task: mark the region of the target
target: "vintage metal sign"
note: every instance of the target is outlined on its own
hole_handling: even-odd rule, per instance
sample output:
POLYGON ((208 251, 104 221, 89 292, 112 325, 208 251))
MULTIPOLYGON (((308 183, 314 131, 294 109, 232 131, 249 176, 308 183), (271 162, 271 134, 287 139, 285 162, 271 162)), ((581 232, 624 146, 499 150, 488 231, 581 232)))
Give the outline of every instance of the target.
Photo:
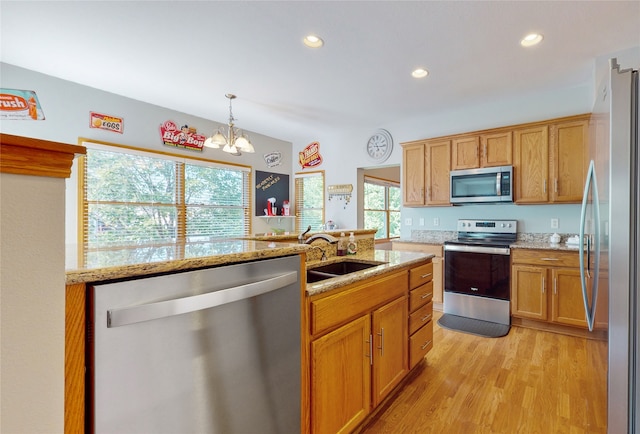
POLYGON ((174 122, 170 120, 166 120, 160 127, 160 129, 162 140, 165 145, 188 149, 199 151, 203 151, 204 144, 206 137, 201 134, 197 134, 196 129, 187 125, 186 124, 180 127, 174 122))
POLYGON ((0 119, 7 120, 44 120, 45 117, 35 92, 30 90, 25 90, 0 88, 0 119))

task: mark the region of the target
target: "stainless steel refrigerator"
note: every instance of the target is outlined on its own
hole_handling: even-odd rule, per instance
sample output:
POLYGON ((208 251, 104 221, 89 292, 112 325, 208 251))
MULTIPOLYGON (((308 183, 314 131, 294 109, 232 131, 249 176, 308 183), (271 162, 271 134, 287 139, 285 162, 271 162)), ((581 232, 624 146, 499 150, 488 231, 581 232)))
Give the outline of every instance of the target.
POLYGON ((591 121, 590 163, 581 211, 580 235, 584 242, 580 249, 583 294, 587 321, 591 330, 603 312, 597 311, 608 303, 608 433, 640 433, 640 425, 637 418, 640 388, 637 377, 640 373, 640 359, 637 354, 640 341, 638 318, 640 310, 638 263, 640 259, 639 241, 640 217, 638 207, 640 192, 639 174, 638 127, 640 123, 638 107, 639 95, 637 70, 620 68, 616 59, 609 60, 609 74, 598 88, 591 121))

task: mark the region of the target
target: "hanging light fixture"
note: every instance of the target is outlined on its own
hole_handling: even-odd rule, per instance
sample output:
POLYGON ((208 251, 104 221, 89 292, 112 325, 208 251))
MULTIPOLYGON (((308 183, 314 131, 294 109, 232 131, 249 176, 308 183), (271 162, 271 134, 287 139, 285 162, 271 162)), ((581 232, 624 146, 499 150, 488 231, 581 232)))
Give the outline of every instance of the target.
POLYGON ((234 128, 234 118, 232 112, 232 100, 236 98, 236 95, 230 94, 225 95, 229 100, 229 118, 227 134, 226 136, 220 127, 215 134, 205 140, 204 146, 212 148, 219 148, 222 146, 223 151, 237 156, 244 152, 251 153, 255 152, 254 148, 249 139, 241 130, 234 128))

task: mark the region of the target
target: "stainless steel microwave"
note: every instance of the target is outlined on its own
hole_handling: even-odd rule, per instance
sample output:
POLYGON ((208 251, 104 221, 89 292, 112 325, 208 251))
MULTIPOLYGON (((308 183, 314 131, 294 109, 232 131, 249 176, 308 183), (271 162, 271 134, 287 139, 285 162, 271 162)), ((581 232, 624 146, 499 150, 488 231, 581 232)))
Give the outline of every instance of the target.
POLYGON ((496 167, 462 170, 455 170, 450 172, 450 200, 451 204, 480 203, 513 202, 513 166, 501 166, 496 167))

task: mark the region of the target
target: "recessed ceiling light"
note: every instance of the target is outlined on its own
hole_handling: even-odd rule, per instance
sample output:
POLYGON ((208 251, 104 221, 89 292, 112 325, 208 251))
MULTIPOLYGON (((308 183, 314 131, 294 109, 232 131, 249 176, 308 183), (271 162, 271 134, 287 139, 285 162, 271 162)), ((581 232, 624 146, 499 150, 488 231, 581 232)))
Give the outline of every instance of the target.
POLYGON ((415 69, 411 74, 414 78, 422 78, 426 77, 429 73, 428 70, 427 70, 423 68, 417 68, 419 69, 415 69))
POLYGON ((315 35, 308 35, 303 39, 303 43, 307 46, 311 48, 318 48, 322 47, 324 43, 322 39, 319 37, 315 35))
POLYGON ((520 42, 520 44, 524 47, 530 47, 535 45, 541 42, 543 38, 542 34, 535 33, 531 33, 524 37, 520 42))

